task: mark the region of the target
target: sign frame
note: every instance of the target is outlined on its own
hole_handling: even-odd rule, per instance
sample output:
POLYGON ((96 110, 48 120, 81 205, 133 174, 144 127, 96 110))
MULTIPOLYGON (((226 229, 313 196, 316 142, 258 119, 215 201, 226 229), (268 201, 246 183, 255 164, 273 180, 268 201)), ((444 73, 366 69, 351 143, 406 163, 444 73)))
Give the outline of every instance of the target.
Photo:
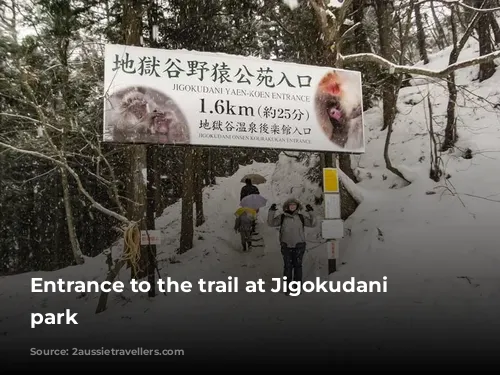
POLYGON ((182 146, 248 148, 363 154, 366 150, 366 133, 362 102, 362 81, 360 71, 292 63, 219 53, 184 50, 170 50, 115 44, 105 44, 104 108, 102 141, 106 143, 129 144, 158 144, 170 146, 182 146), (216 122, 227 124, 232 121, 239 124, 246 122, 246 130, 222 129, 216 122), (204 79, 196 75, 202 68, 194 68, 189 63, 203 63, 207 63, 204 79), (236 77, 242 70, 247 73, 249 84, 236 77), (179 67, 175 75, 164 67, 168 64, 179 67), (217 77, 212 80, 210 68, 218 66, 217 77), (222 80, 223 68, 231 71, 231 75, 222 80), (335 104, 325 97, 329 95, 338 99, 335 104))

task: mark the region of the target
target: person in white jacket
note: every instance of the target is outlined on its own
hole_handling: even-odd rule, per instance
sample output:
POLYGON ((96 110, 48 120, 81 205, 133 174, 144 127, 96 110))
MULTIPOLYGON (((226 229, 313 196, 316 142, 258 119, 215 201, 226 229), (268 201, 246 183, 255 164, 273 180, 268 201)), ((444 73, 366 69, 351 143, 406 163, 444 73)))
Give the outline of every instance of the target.
POLYGON ((279 236, 279 240, 284 263, 284 269, 283 273, 287 278, 287 282, 294 281, 302 282, 302 261, 306 248, 305 232, 304 227, 314 227, 316 222, 312 206, 308 204, 306 206, 306 214, 301 213, 302 205, 297 199, 289 198, 283 205, 283 213, 280 215, 276 215, 277 208, 275 203, 271 206, 268 214, 268 225, 272 227, 280 227, 279 236))

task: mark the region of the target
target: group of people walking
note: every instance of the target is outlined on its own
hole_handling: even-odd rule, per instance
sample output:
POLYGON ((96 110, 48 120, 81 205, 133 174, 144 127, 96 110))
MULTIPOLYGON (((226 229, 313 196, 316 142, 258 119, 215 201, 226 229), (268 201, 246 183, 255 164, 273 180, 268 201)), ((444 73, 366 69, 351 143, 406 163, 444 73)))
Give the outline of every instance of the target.
MULTIPOLYGON (((268 226, 279 228, 279 234, 278 239, 283 260, 283 276, 286 276, 287 282, 293 281, 302 282, 302 262, 306 248, 305 227, 314 227, 316 224, 313 207, 308 203, 304 208, 298 199, 292 198, 288 198, 284 203, 282 207, 282 213, 277 216, 277 204, 273 203, 268 211, 267 222, 268 226)), ((235 226, 235 230, 241 233, 255 233, 255 226, 258 210, 254 210, 255 214, 243 207, 242 208, 243 213, 237 216, 235 226), (242 225, 245 219, 250 220, 251 224, 246 223, 246 228, 242 225)), ((259 189, 252 183, 250 179, 246 179, 240 194, 240 201, 245 197, 252 194, 260 194, 259 189)), ((248 247, 244 245, 244 252, 248 247)), ((242 244, 244 239, 242 234, 242 244)))

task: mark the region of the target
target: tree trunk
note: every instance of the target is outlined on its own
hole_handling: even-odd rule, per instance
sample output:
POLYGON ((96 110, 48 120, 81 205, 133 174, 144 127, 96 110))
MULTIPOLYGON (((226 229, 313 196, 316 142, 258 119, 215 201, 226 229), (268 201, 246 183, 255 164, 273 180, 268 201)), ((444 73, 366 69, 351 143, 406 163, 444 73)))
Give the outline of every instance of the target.
POLYGON ((193 149, 189 147, 184 149, 184 166, 182 186, 183 186, 182 193, 182 203, 181 232, 179 254, 184 253, 193 247, 194 228, 193 223, 193 188, 194 182, 193 159, 193 149))
MULTIPOLYGON (((447 107, 447 126, 446 124, 443 143, 441 147, 441 151, 446 151, 454 145, 457 139, 456 125, 455 108, 457 96, 457 90, 455 82, 455 74, 452 72, 448 77, 447 81, 448 95, 449 95, 447 107)), ((457 60, 460 52, 458 49, 457 32, 455 24, 456 15, 455 10, 451 9, 450 22, 452 33, 453 44, 454 46, 448 61, 457 60)))
MULTIPOLYGON (((392 51, 391 42, 393 38, 391 36, 392 27, 389 22, 392 11, 392 1, 375 2, 375 7, 377 19, 379 39, 381 55, 387 60, 392 61, 392 51)), ((396 87, 397 79, 391 74, 386 76, 382 92, 383 100, 383 125, 382 130, 384 130, 394 121, 396 114, 396 108, 398 87, 396 87)))
MULTIPOLYGON (((445 130, 445 136, 441 147, 441 151, 446 151, 450 148, 453 147, 457 139, 456 118, 455 114, 456 110, 457 88, 455 82, 455 73, 453 72, 448 76, 447 85, 449 93, 449 98, 447 108, 447 124, 445 130)), ((454 47, 450 54, 448 66, 457 62, 459 56, 467 41, 472 34, 476 24, 479 18, 480 14, 478 13, 473 17, 467 29, 459 42, 457 41, 456 18, 456 10, 451 7, 450 22, 454 47)))
POLYGON ((365 28, 363 26, 364 12, 365 6, 366 8, 365 0, 353 0, 353 6, 354 12, 352 16, 354 23, 359 23, 359 26, 354 29, 355 41, 355 49, 356 53, 365 52, 372 52, 371 46, 368 40, 365 28))
POLYGON ((69 184, 68 179, 67 172, 65 168, 60 168, 64 203, 68 233, 72 249, 73 255, 77 264, 79 265, 84 263, 84 258, 80 247, 75 228, 71 202, 71 195, 69 189, 69 184))
POLYGON ((429 61, 426 49, 426 40, 425 42, 426 37, 423 26, 422 21, 422 17, 420 11, 420 5, 416 4, 414 8, 416 25, 417 29, 417 37, 420 56, 420 57, 423 61, 425 65, 429 63, 429 61))
MULTIPOLYGON (((128 217, 134 221, 140 221, 144 219, 146 204, 146 189, 143 172, 146 168, 146 147, 143 145, 132 145, 127 147, 126 151, 129 168, 130 177, 127 182, 128 197, 131 201, 128 205, 128 217)), ((142 2, 138 0, 123 1, 122 36, 124 44, 139 46, 142 34, 142 2)), ((135 278, 139 279, 144 278, 147 274, 147 252, 146 247, 141 247, 141 255, 138 267, 139 271, 135 278)))
POLYGON ((351 158, 350 154, 339 153, 338 158, 338 163, 339 167, 349 178, 355 182, 359 182, 353 171, 351 163, 351 158))
POLYGON ((430 92, 427 96, 427 100, 429 115, 429 125, 430 147, 430 168, 429 177, 434 181, 438 183, 442 175, 442 171, 440 167, 440 158, 438 155, 438 146, 434 131, 433 119, 432 104, 430 98, 430 92))
POLYGON ((433 15, 434 25, 437 31, 439 39, 444 42, 444 45, 448 45, 449 43, 447 40, 446 35, 444 31, 440 21, 436 14, 433 1, 430 2, 432 17, 433 15))
POLYGON ((161 176, 163 170, 159 161, 159 149, 155 148, 152 152, 153 153, 152 157, 153 161, 154 177, 154 195, 155 217, 161 216, 163 209, 162 199, 163 187, 161 176))
MULTIPOLYGON (((341 219, 345 220, 354 213, 357 208, 359 204, 352 196, 345 187, 341 181, 339 181, 340 192, 341 210, 341 219)), ((358 182, 358 180, 354 173, 351 163, 351 156, 348 154, 344 154, 342 153, 338 155, 338 168, 342 170, 349 178, 355 182, 358 182)))
MULTIPOLYGON (((493 51, 493 47, 491 41, 490 32, 490 28, 491 22, 488 13, 482 13, 479 17, 477 24, 477 30, 479 42, 479 52, 480 56, 487 55, 493 51)), ((479 81, 481 82, 490 78, 494 75, 495 71, 495 65, 494 61, 488 61, 490 62, 481 63, 479 67, 479 81)), ((475 3, 477 8, 481 8, 483 4, 483 0, 476 0, 475 3)), ((489 2, 485 2, 486 4, 489 2)))
POLYGON ((429 17, 424 12, 424 19, 426 23, 428 29, 430 33, 433 38, 435 43, 439 50, 443 50, 446 47, 443 42, 436 33, 437 31, 435 27, 429 22, 429 17))
POLYGON ((194 150, 194 168, 193 168, 195 176, 194 177, 195 181, 194 185, 195 187, 194 196, 196 211, 196 227, 203 225, 205 221, 203 206, 203 190, 204 186, 203 179, 203 170, 208 169, 203 159, 203 149, 198 148, 194 150))
POLYGON ((456 118, 455 114, 455 110, 457 95, 457 90, 455 82, 455 74, 453 73, 448 77, 447 84, 449 94, 449 98, 447 108, 447 124, 445 130, 445 134, 443 142, 441 149, 443 152, 454 146, 457 140, 456 118))
POLYGON ((209 167, 208 165, 209 177, 210 181, 209 182, 210 186, 216 185, 216 177, 214 159, 214 149, 209 148, 208 151, 208 161, 209 167))
POLYGON ((202 151, 203 158, 206 162, 204 165, 204 177, 203 175, 204 181, 204 185, 212 187, 211 186, 215 185, 215 175, 213 159, 213 151, 215 151, 210 148, 208 148, 202 151))
POLYGON ((500 27, 493 13, 488 13, 488 17, 490 21, 491 28, 493 32, 495 43, 495 44, 499 45, 500 43, 500 27))
POLYGON ((210 148, 207 149, 203 150, 203 159, 207 161, 206 162, 205 167, 203 173, 203 177, 204 185, 207 186, 212 186, 211 184, 210 171, 211 166, 210 153, 210 148))
MULTIPOLYGON (((373 49, 369 42, 366 29, 366 24, 364 18, 364 11, 366 7, 366 0, 354 0, 352 5, 353 9, 352 19, 355 24, 359 24, 359 26, 354 29, 354 53, 372 53, 373 49)), ((363 80, 369 82, 378 80, 378 75, 380 71, 379 65, 368 63, 366 64, 354 64, 350 69, 361 71, 363 80)), ((374 87, 365 86, 363 89, 363 109, 366 111, 373 106, 374 87)))
MULTIPOLYGON (((121 269, 125 264, 125 261, 121 260, 118 260, 113 267, 111 267, 108 271, 107 277, 106 277, 105 281, 107 281, 111 283, 115 280, 119 273, 121 269)), ((107 306, 108 292, 106 292, 102 291, 99 298, 95 313, 98 314, 106 310, 107 306)))
POLYGON ((402 179, 409 184, 410 183, 403 175, 399 170, 392 165, 389 154, 390 141, 393 129, 392 127, 393 125, 391 122, 388 126, 387 131, 386 138, 384 146, 384 159, 386 166, 387 169, 402 179))

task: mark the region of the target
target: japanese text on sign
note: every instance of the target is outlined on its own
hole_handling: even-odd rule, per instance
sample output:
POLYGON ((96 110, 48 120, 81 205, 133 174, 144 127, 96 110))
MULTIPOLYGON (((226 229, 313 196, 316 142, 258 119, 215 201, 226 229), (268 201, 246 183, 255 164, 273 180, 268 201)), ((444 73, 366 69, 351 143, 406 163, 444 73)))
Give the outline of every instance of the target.
POLYGON ((364 135, 362 107, 361 73, 324 67, 309 66, 224 54, 178 50, 166 50, 120 45, 106 45, 105 58, 105 87, 103 140, 107 142, 128 143, 145 143, 214 146, 247 147, 359 153, 364 152, 364 135))

